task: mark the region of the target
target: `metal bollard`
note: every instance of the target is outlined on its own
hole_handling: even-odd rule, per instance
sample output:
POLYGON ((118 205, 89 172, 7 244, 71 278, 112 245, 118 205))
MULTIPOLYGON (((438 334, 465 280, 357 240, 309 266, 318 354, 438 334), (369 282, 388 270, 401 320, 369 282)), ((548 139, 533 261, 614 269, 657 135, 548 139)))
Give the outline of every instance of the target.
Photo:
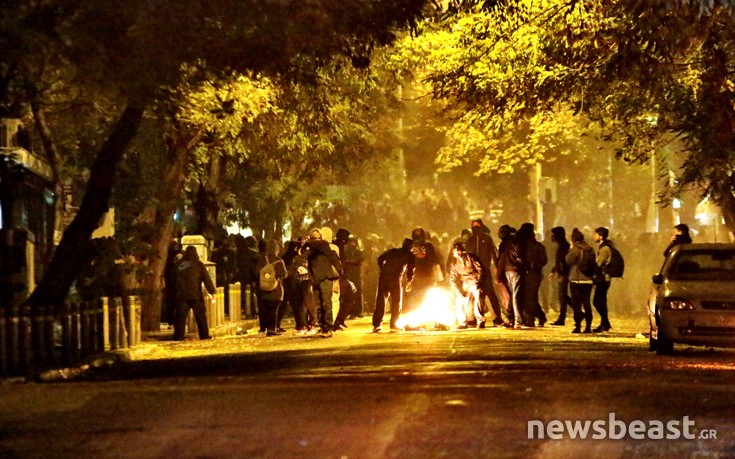
POLYGON ((61 350, 62 364, 68 367, 71 363, 72 331, 71 333, 72 325, 72 310, 71 303, 64 303, 61 316, 62 335, 61 350))
POLYGON ((6 325, 5 310, 2 308, 0 308, 0 375, 4 375, 8 373, 8 360, 7 337, 7 330, 6 325))
POLYGON ((244 303, 245 309, 245 317, 248 319, 252 318, 252 293, 250 284, 246 284, 243 291, 244 293, 245 305, 244 303))
POLYGON ((78 313, 79 321, 79 343, 80 357, 84 358, 88 357, 90 353, 89 350, 89 312, 91 301, 79 302, 79 309, 78 313))
POLYGON ((19 345, 19 331, 20 325, 19 310, 17 306, 13 306, 10 310, 10 314, 7 321, 8 331, 8 361, 9 371, 13 372, 18 370, 20 365, 19 345))
POLYGON ((119 325, 120 315, 120 307, 119 298, 112 298, 109 307, 109 320, 108 324, 109 328, 109 340, 110 350, 116 350, 119 348, 120 338, 120 329, 119 325))
POLYGON ((29 372, 33 367, 32 337, 33 333, 33 323, 31 309, 28 305, 21 308, 20 321, 21 368, 25 372, 29 372))
POLYGON ((80 304, 76 302, 70 303, 70 345, 69 352, 70 364, 75 364, 79 362, 80 354, 80 304))
POLYGON ((49 305, 46 309, 43 324, 44 348, 44 353, 47 365, 52 366, 56 365, 57 360, 55 352, 54 332, 55 322, 55 308, 49 305))
POLYGON ((45 332, 45 313, 46 307, 40 305, 34 312, 32 316, 32 326, 31 345, 35 359, 34 360, 34 364, 36 368, 44 368, 46 365, 46 357, 45 332))

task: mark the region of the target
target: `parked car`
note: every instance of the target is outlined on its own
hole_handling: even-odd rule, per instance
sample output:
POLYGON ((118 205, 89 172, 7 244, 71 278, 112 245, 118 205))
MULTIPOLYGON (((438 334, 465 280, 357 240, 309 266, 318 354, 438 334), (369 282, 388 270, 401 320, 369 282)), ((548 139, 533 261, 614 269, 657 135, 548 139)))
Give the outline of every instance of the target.
POLYGON ((648 311, 650 326, 650 348, 658 353, 671 353, 675 343, 719 347, 735 347, 735 244, 713 243, 696 243, 676 246, 665 260, 660 272, 653 276, 651 291, 648 302, 648 311))

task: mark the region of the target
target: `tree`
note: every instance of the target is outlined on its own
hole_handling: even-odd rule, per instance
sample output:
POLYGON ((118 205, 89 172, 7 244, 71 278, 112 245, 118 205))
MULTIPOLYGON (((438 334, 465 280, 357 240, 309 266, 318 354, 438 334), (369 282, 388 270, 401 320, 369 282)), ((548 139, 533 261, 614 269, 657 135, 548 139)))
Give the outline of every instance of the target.
MULTIPOLYGON (((730 230, 735 229, 735 185, 733 175, 734 106, 732 72, 735 47, 733 5, 731 1, 609 1, 549 0, 545 1, 493 2, 464 2, 440 22, 428 25, 420 39, 410 42, 398 58, 417 70, 418 79, 427 85, 433 96, 446 102, 454 119, 447 135, 462 142, 444 149, 442 159, 451 166, 470 160, 480 162, 481 169, 501 171, 500 166, 520 157, 502 156, 509 148, 521 153, 520 162, 536 162, 550 153, 538 148, 547 142, 535 142, 527 134, 538 130, 577 137, 585 130, 567 131, 558 121, 575 115, 583 127, 591 121, 598 123, 604 132, 600 135, 618 149, 618 156, 630 162, 644 162, 673 139, 681 140, 683 160, 669 189, 675 195, 692 186, 722 206, 730 230)), ((555 136, 557 145, 563 144, 564 137, 555 136)))
MULTIPOLYGON (((77 84, 96 86, 127 100, 93 161, 86 193, 76 218, 67 229, 43 280, 28 301, 30 305, 60 305, 82 264, 79 247, 87 241, 100 218, 108 208, 116 169, 142 121, 145 111, 155 99, 158 89, 176 86, 181 78, 182 65, 204 59, 212 73, 238 71, 264 71, 288 74, 295 55, 309 55, 318 64, 326 62, 335 54, 342 54, 363 65, 368 64, 370 51, 374 46, 391 42, 394 38, 393 28, 410 26, 421 13, 425 0, 379 2, 358 0, 344 2, 254 1, 217 0, 205 2, 172 1, 150 2, 141 0, 125 2, 36 2, 17 0, 4 7, 3 21, 0 26, 0 42, 14 44, 23 49, 38 49, 26 45, 40 39, 49 41, 64 59, 76 67, 77 84)), ((37 54, 18 53, 11 56, 7 67, 25 69, 37 54)))

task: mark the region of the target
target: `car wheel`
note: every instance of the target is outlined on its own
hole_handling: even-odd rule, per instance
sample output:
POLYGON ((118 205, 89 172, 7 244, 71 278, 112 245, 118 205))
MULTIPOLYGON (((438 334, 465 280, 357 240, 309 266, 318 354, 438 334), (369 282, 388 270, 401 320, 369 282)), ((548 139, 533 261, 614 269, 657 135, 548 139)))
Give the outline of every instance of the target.
POLYGON ((657 354, 662 355, 670 354, 673 352, 674 344, 672 341, 666 339, 659 334, 655 344, 655 350, 657 354))
POLYGON ((662 335, 660 325, 660 317, 658 309, 656 311, 656 339, 653 338, 653 327, 651 327, 650 343, 649 344, 651 350, 656 352, 657 354, 662 355, 669 354, 673 352, 673 342, 667 339, 662 335))

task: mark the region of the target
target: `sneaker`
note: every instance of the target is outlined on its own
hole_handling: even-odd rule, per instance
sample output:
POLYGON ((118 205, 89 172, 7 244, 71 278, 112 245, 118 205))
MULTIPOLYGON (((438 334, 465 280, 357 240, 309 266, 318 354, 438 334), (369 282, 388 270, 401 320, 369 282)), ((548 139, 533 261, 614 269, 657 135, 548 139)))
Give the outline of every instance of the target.
POLYGON ((483 322, 478 323, 477 327, 478 329, 482 329, 486 328, 486 324, 483 320, 483 322))
POLYGON ((549 325, 554 326, 563 326, 565 325, 565 321, 557 320, 556 321, 549 324, 549 325))
POLYGON ((575 327, 572 331, 571 333, 576 334, 582 333, 581 332, 581 331, 580 327, 575 327))
POLYGON ((280 336, 282 335, 280 332, 268 330, 266 333, 266 337, 280 336))
POLYGON ((323 338, 329 338, 333 336, 333 335, 332 331, 323 331, 318 334, 323 338))
POLYGON ((395 332, 401 332, 405 330, 403 328, 395 327, 391 327, 390 330, 392 333, 395 332))
POLYGON ((374 327, 372 331, 372 333, 380 333, 381 329, 381 327, 374 327))

